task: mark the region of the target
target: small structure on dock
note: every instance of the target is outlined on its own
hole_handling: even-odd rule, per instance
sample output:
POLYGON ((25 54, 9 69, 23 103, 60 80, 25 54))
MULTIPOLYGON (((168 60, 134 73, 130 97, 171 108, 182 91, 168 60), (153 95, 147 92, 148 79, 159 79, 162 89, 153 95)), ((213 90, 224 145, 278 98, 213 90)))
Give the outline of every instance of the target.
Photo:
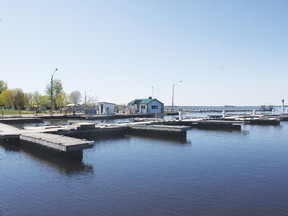
POLYGON ((164 104, 158 100, 151 97, 150 97, 146 99, 136 99, 128 103, 129 109, 131 113, 136 113, 153 114, 159 114, 164 112, 164 104))
POLYGON ((107 102, 99 102, 98 105, 99 109, 98 107, 99 113, 97 114, 111 115, 115 114, 115 110, 116 104, 107 102))

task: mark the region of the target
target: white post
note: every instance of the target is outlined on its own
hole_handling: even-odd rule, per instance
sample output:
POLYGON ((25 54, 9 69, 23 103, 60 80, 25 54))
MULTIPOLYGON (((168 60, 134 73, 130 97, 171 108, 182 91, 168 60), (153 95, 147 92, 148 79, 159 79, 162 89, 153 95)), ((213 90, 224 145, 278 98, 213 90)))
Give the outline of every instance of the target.
POLYGON ((179 111, 179 120, 182 121, 183 117, 181 108, 179 111))
POLYGON ((174 87, 179 83, 183 81, 181 80, 176 83, 172 85, 172 113, 174 110, 174 87))

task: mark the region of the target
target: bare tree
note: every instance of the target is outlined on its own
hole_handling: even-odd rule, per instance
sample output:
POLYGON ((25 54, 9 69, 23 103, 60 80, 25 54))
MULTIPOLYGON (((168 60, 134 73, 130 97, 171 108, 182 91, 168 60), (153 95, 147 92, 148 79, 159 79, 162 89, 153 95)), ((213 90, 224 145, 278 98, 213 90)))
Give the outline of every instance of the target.
POLYGON ((39 92, 37 91, 36 90, 33 94, 32 98, 33 98, 34 105, 36 105, 36 107, 39 107, 40 99, 41 96, 39 92))
POLYGON ((82 96, 80 92, 81 91, 74 91, 70 93, 70 99, 71 103, 75 104, 76 105, 80 103, 82 98, 82 96))
POLYGON ((98 102, 98 97, 96 96, 90 96, 87 101, 88 108, 89 107, 96 107, 96 105, 98 102))

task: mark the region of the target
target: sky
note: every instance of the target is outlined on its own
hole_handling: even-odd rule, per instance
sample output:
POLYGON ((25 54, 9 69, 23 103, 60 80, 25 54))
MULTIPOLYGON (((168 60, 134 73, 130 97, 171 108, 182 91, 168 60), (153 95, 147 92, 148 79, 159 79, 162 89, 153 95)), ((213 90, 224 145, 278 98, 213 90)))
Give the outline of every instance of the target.
POLYGON ((174 84, 174 104, 179 106, 222 105, 280 105, 282 99, 288 100, 288 27, 288 0, 80 0, 0 0, 0 80, 7 82, 9 89, 20 88, 25 92, 39 91, 43 95, 55 69, 54 79, 60 79, 66 92, 79 91, 88 97, 98 97, 98 100, 120 104, 126 104, 136 98, 147 98, 151 96, 170 106, 172 102, 172 90, 174 84))

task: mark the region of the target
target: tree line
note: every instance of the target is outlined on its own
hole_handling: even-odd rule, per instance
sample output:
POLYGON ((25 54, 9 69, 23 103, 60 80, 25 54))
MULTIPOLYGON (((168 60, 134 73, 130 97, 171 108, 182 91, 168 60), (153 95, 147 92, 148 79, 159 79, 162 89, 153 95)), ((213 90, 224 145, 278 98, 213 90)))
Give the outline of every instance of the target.
MULTIPOLYGON (((9 89, 8 84, 4 81, 0 79, 0 106, 2 109, 29 110, 51 109, 51 101, 54 109, 56 110, 64 108, 69 104, 79 104, 82 100, 82 95, 78 90, 74 91, 69 94, 65 93, 63 89, 63 85, 61 80, 56 79, 53 81, 52 90, 51 88, 51 84, 47 84, 45 94, 41 95, 38 91, 26 93, 20 88, 9 89)), ((88 105, 93 105, 97 102, 97 98, 89 97, 88 100, 88 105)), ((87 102, 86 99, 85 97, 85 102, 87 102)))

